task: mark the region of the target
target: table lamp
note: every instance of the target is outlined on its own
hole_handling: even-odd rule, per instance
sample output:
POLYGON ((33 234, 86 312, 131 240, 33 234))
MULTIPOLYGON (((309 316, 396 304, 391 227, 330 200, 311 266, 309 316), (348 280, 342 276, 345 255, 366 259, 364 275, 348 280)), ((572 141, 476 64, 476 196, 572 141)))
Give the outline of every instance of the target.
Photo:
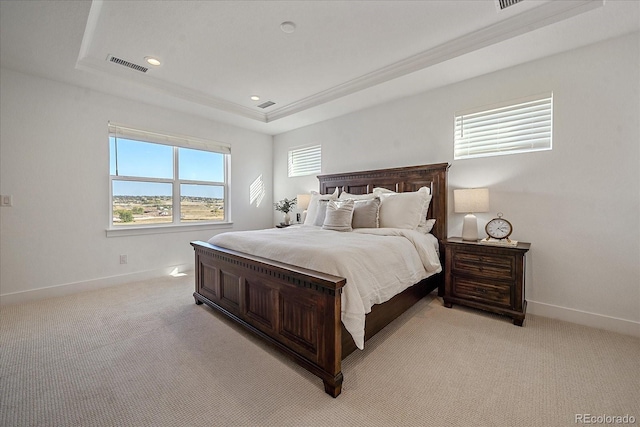
POLYGON ((463 224, 462 239, 466 241, 478 241, 478 232, 477 219, 474 213, 484 212, 488 212, 489 208, 489 192, 487 188, 473 188, 471 189, 458 189, 454 190, 454 209, 456 213, 466 213, 463 224))

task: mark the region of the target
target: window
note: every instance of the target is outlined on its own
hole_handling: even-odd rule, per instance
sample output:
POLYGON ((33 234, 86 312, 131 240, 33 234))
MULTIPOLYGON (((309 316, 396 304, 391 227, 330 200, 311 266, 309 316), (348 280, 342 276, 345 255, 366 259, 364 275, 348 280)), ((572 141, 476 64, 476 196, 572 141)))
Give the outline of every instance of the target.
POLYGON ((466 111, 455 115, 454 159, 461 159, 548 150, 552 149, 552 94, 549 93, 506 103, 466 111))
POLYGON ((293 149, 288 152, 288 176, 291 177, 309 175, 321 172, 321 146, 319 145, 293 149))
POLYGON ((228 222, 228 186, 227 182, 230 147, 223 144, 189 138, 164 135, 109 124, 110 167, 111 227, 155 225, 169 225, 220 222, 228 222))

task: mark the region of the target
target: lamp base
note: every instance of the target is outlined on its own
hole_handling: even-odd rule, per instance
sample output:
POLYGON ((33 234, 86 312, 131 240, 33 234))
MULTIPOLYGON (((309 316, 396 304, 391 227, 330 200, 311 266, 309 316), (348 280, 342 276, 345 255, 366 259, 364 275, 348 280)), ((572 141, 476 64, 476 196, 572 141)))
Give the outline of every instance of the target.
POLYGON ((469 212, 464 218, 462 233, 462 240, 467 241, 478 241, 478 234, 477 219, 475 215, 469 212))

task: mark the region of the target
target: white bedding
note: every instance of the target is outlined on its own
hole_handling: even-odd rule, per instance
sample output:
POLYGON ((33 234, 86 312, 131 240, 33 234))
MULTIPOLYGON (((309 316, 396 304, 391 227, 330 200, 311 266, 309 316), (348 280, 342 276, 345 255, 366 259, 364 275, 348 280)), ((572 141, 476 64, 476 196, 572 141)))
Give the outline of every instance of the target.
POLYGON ((433 235, 411 230, 387 228, 356 229, 352 232, 338 232, 311 226, 293 226, 288 228, 222 233, 209 239, 209 243, 230 249, 346 278, 341 299, 342 310, 341 319, 359 349, 364 349, 364 335, 365 315, 371 311, 372 305, 385 302, 408 287, 431 275, 442 271, 438 255, 438 241, 433 235))

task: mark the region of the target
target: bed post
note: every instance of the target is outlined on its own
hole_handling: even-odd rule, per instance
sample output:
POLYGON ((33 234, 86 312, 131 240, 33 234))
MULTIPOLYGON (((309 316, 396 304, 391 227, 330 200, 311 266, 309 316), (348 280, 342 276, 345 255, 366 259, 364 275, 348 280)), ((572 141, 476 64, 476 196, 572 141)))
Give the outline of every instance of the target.
POLYGON ((338 294, 338 298, 334 298, 333 302, 329 308, 329 312, 333 312, 333 316, 330 315, 326 318, 330 319, 333 318, 333 321, 327 322, 325 333, 330 338, 326 343, 334 348, 332 349, 323 349, 327 356, 326 365, 326 369, 333 373, 333 377, 323 379, 325 392, 335 398, 340 394, 343 380, 343 375, 341 371, 342 351, 342 341, 341 302, 341 298, 338 294))

